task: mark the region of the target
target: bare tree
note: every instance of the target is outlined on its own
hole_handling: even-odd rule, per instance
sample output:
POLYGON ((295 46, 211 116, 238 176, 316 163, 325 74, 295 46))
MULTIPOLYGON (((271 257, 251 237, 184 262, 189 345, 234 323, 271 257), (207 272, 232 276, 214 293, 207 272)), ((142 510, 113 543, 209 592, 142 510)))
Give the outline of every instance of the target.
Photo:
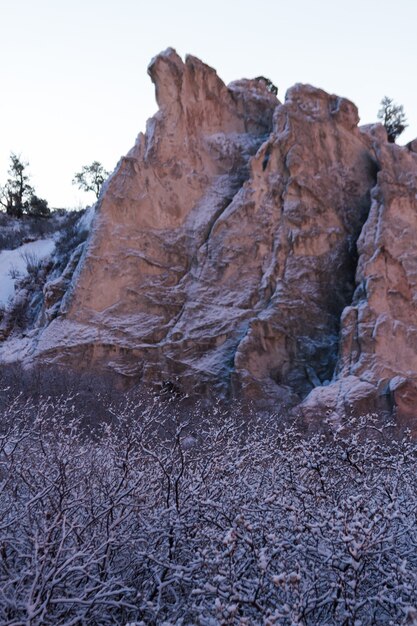
POLYGON ((75 174, 72 184, 77 185, 82 190, 88 192, 93 192, 98 199, 102 185, 109 175, 109 172, 105 170, 101 163, 95 160, 91 165, 83 166, 80 172, 75 174))

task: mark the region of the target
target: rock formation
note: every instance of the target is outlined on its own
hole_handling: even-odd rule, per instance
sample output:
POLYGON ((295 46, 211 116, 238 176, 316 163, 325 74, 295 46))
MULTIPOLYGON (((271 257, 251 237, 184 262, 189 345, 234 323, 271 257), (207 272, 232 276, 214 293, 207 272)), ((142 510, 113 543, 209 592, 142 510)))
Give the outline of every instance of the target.
POLYGON ((190 393, 216 392, 300 407, 308 416, 320 410, 334 412, 396 406, 401 413, 411 416, 417 382, 417 321, 415 313, 417 294, 417 157, 413 141, 406 149, 389 143, 383 126, 358 127, 358 111, 352 102, 307 85, 294 85, 282 105, 263 79, 237 81, 226 87, 213 70, 191 55, 183 62, 171 48, 153 60, 148 71, 154 83, 159 110, 106 184, 98 204, 92 231, 79 261, 80 249, 60 285, 68 286, 62 299, 57 302, 51 285, 44 287, 53 316, 46 311, 35 340, 25 345, 24 360, 109 371, 134 382, 190 393))
POLYGON ((364 409, 397 406, 397 412, 406 418, 417 415, 417 198, 417 154, 413 149, 413 141, 407 149, 386 142, 385 130, 378 126, 369 129, 379 169, 378 183, 372 191, 372 202, 370 212, 357 243, 359 258, 356 278, 357 286, 351 306, 345 308, 341 321, 340 350, 336 380, 329 390, 316 389, 307 402, 312 405, 323 404, 339 415, 345 410, 358 405, 364 409))

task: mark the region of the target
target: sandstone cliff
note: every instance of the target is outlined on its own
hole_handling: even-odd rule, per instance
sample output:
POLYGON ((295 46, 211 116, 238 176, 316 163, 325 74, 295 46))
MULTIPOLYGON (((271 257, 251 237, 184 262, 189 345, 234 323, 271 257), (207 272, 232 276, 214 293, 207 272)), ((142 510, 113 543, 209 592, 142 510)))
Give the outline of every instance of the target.
POLYGON ((54 317, 46 310, 35 341, 26 344, 24 359, 113 372, 129 380, 190 393, 218 392, 293 405, 300 404, 309 416, 319 408, 334 412, 396 405, 406 415, 413 413, 414 385, 417 380, 416 336, 417 260, 417 155, 412 149, 389 144, 383 126, 358 127, 358 111, 351 102, 307 85, 294 85, 282 105, 263 80, 240 80, 226 87, 213 70, 190 55, 184 63, 171 48, 154 59, 148 69, 155 86, 159 110, 107 183, 97 206, 92 232, 79 262, 79 250, 63 300, 53 304, 54 317))

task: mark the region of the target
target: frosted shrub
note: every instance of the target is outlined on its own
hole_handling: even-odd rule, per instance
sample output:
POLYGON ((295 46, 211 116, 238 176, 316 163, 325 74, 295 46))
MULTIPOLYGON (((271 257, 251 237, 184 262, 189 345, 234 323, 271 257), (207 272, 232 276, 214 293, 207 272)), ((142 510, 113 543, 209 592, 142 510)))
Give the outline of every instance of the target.
POLYGON ((40 268, 42 260, 33 252, 28 251, 24 251, 20 255, 25 263, 27 271, 29 275, 36 275, 40 268))
POLYGON ((139 625, 327 625, 414 624, 417 587, 416 445, 406 437, 396 440, 389 428, 378 428, 371 418, 350 422, 337 434, 328 429, 309 438, 273 419, 248 418, 243 429, 241 416, 212 415, 211 420, 167 415, 158 403, 144 406, 131 405, 115 413, 113 423, 87 435, 82 429, 69 400, 54 405, 46 400, 35 405, 15 401, 3 415, 0 448, 0 624, 19 626, 132 624, 139 625))

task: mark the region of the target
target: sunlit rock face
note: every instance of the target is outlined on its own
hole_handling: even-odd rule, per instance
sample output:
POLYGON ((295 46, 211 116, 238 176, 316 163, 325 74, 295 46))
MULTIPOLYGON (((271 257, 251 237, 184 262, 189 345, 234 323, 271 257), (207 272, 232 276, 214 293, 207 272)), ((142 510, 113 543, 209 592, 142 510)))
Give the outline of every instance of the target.
POLYGON ((153 60, 148 71, 155 85, 159 109, 126 157, 122 159, 102 192, 89 240, 60 305, 59 315, 42 328, 25 359, 112 372, 132 382, 193 394, 216 392, 228 397, 241 396, 278 405, 299 406, 306 416, 396 406, 405 414, 413 413, 414 380, 417 376, 417 323, 415 309, 417 294, 417 156, 413 141, 406 149, 388 143, 385 131, 380 125, 358 128, 358 111, 351 102, 307 85, 294 85, 281 105, 264 80, 240 80, 226 87, 213 70, 192 56, 183 62, 171 48, 153 60))
MULTIPOLYGON (((213 70, 194 57, 188 57, 184 63, 170 48, 150 62, 149 73, 155 84, 159 111, 148 123, 146 135, 139 135, 135 146, 117 167, 102 196, 88 247, 61 306, 61 316, 51 322, 40 338, 36 351, 44 361, 87 367, 103 367, 134 380, 173 385, 177 376, 182 376, 182 386, 190 390, 207 382, 224 386, 230 378, 230 363, 223 362, 224 348, 211 358, 212 345, 220 341, 213 331, 229 314, 231 294, 224 293, 218 307, 214 301, 213 292, 221 288, 222 267, 218 267, 212 284, 204 285, 204 266, 211 257, 212 232, 221 216, 249 178, 251 158, 268 137, 272 128, 272 117, 278 102, 262 80, 241 80, 226 87, 213 70)), ((216 249, 217 263, 222 261, 222 251, 216 249)))

